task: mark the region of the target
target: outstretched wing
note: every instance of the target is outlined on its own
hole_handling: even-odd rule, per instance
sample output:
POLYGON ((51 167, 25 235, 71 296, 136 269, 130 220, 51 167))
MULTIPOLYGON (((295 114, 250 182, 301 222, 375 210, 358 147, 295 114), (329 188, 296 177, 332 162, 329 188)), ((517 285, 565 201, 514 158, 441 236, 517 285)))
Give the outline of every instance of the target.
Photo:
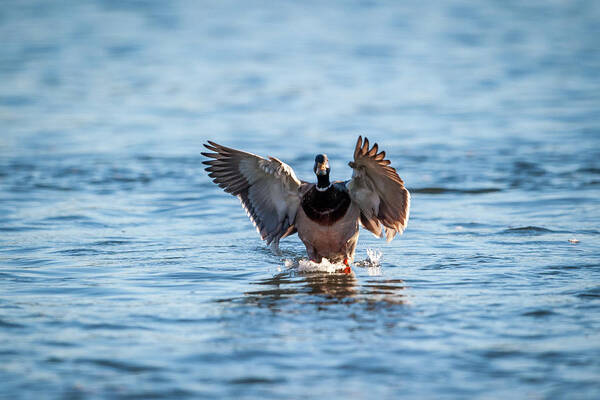
POLYGON ((215 183, 226 191, 239 198, 248 215, 262 238, 269 244, 278 244, 279 240, 295 232, 294 222, 300 201, 298 190, 301 184, 291 167, 276 158, 270 157, 266 159, 256 155, 230 148, 209 141, 204 146, 215 153, 201 153, 212 160, 202 162, 208 166, 206 169, 215 183))
POLYGON ((368 139, 359 136, 354 153, 354 161, 348 164, 353 168, 353 177, 347 184, 351 198, 358 206, 361 212, 360 221, 363 226, 378 237, 386 237, 387 241, 391 241, 397 234, 402 234, 408 222, 410 203, 410 194, 395 169, 389 166, 391 162, 385 159, 385 151, 379 152, 376 142, 370 149, 368 139))

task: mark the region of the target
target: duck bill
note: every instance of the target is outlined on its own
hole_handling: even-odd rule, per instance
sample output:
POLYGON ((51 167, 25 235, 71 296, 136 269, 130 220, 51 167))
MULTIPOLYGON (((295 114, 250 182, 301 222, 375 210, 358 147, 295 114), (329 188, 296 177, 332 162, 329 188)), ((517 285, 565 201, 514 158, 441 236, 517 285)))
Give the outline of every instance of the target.
POLYGON ((317 165, 317 169, 316 174, 319 175, 325 175, 327 174, 328 166, 329 168, 328 163, 320 163, 317 165))

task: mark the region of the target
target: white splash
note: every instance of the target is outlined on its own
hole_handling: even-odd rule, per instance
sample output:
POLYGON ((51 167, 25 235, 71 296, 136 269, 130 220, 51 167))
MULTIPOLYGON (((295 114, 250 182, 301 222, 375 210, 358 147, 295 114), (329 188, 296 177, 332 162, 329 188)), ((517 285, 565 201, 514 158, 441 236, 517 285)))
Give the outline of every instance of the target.
POLYGON ((367 249, 367 259, 360 261, 356 261, 355 265, 366 269, 369 276, 382 276, 381 261, 383 256, 381 251, 372 249, 367 249))
MULTIPOLYGON (((333 273, 341 273, 346 266, 342 263, 332 263, 328 260, 324 258, 321 263, 317 263, 304 258, 298 260, 290 259, 284 259, 284 266, 287 270, 293 268, 300 272, 323 272, 332 274, 333 273)), ((361 261, 357 261, 351 264, 351 267, 358 267, 365 268, 369 276, 379 276, 382 274, 381 267, 382 254, 380 250, 367 249, 367 258, 361 261)))
POLYGON ((298 271, 305 272, 316 272, 337 273, 342 271, 346 266, 342 263, 332 263, 328 260, 324 258, 321 263, 317 263, 306 259, 300 259, 298 262, 298 271))
POLYGON ((383 255, 381 251, 377 250, 369 249, 367 249, 367 254, 368 258, 367 261, 372 265, 370 266, 375 266, 379 267, 381 264, 381 260, 383 255))
POLYGON ((328 260, 324 258, 321 263, 317 263, 304 258, 299 259, 284 259, 284 267, 287 269, 297 269, 298 272, 323 272, 332 274, 333 273, 340 273, 344 270, 346 266, 341 263, 332 263, 328 260))
POLYGON ((380 267, 382 258, 382 254, 380 250, 367 249, 367 258, 364 260, 355 262, 355 266, 356 265, 360 267, 367 268, 380 267))

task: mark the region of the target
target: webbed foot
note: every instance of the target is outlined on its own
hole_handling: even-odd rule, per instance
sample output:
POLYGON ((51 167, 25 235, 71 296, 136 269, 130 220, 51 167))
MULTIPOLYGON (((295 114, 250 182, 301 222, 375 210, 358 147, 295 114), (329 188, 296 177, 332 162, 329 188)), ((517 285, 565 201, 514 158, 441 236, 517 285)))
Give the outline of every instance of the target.
POLYGON ((345 258, 344 261, 344 263, 346 266, 343 271, 344 274, 350 274, 352 271, 347 258, 345 258))

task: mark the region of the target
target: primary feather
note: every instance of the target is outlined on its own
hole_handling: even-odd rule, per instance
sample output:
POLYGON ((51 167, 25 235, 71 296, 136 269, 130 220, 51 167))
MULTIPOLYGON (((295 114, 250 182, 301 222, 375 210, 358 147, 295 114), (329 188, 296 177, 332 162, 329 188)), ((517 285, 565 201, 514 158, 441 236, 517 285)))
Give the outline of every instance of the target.
POLYGON ((298 190, 302 184, 288 165, 273 157, 266 159, 256 155, 226 147, 213 142, 209 141, 203 146, 214 152, 201 154, 214 160, 202 162, 208 166, 206 169, 213 181, 226 191, 239 198, 243 206, 262 238, 269 244, 273 242, 276 246, 281 239, 294 232, 294 222, 300 199, 298 190))
POLYGON ((370 149, 368 139, 359 136, 354 150, 354 161, 349 163, 353 171, 353 176, 347 185, 351 198, 359 207, 361 211, 360 221, 363 226, 377 236, 381 237, 385 235, 387 241, 391 241, 397 234, 402 234, 408 222, 410 205, 410 194, 395 169, 389 166, 390 161, 385 158, 385 152, 378 152, 378 146, 376 142, 370 149))

